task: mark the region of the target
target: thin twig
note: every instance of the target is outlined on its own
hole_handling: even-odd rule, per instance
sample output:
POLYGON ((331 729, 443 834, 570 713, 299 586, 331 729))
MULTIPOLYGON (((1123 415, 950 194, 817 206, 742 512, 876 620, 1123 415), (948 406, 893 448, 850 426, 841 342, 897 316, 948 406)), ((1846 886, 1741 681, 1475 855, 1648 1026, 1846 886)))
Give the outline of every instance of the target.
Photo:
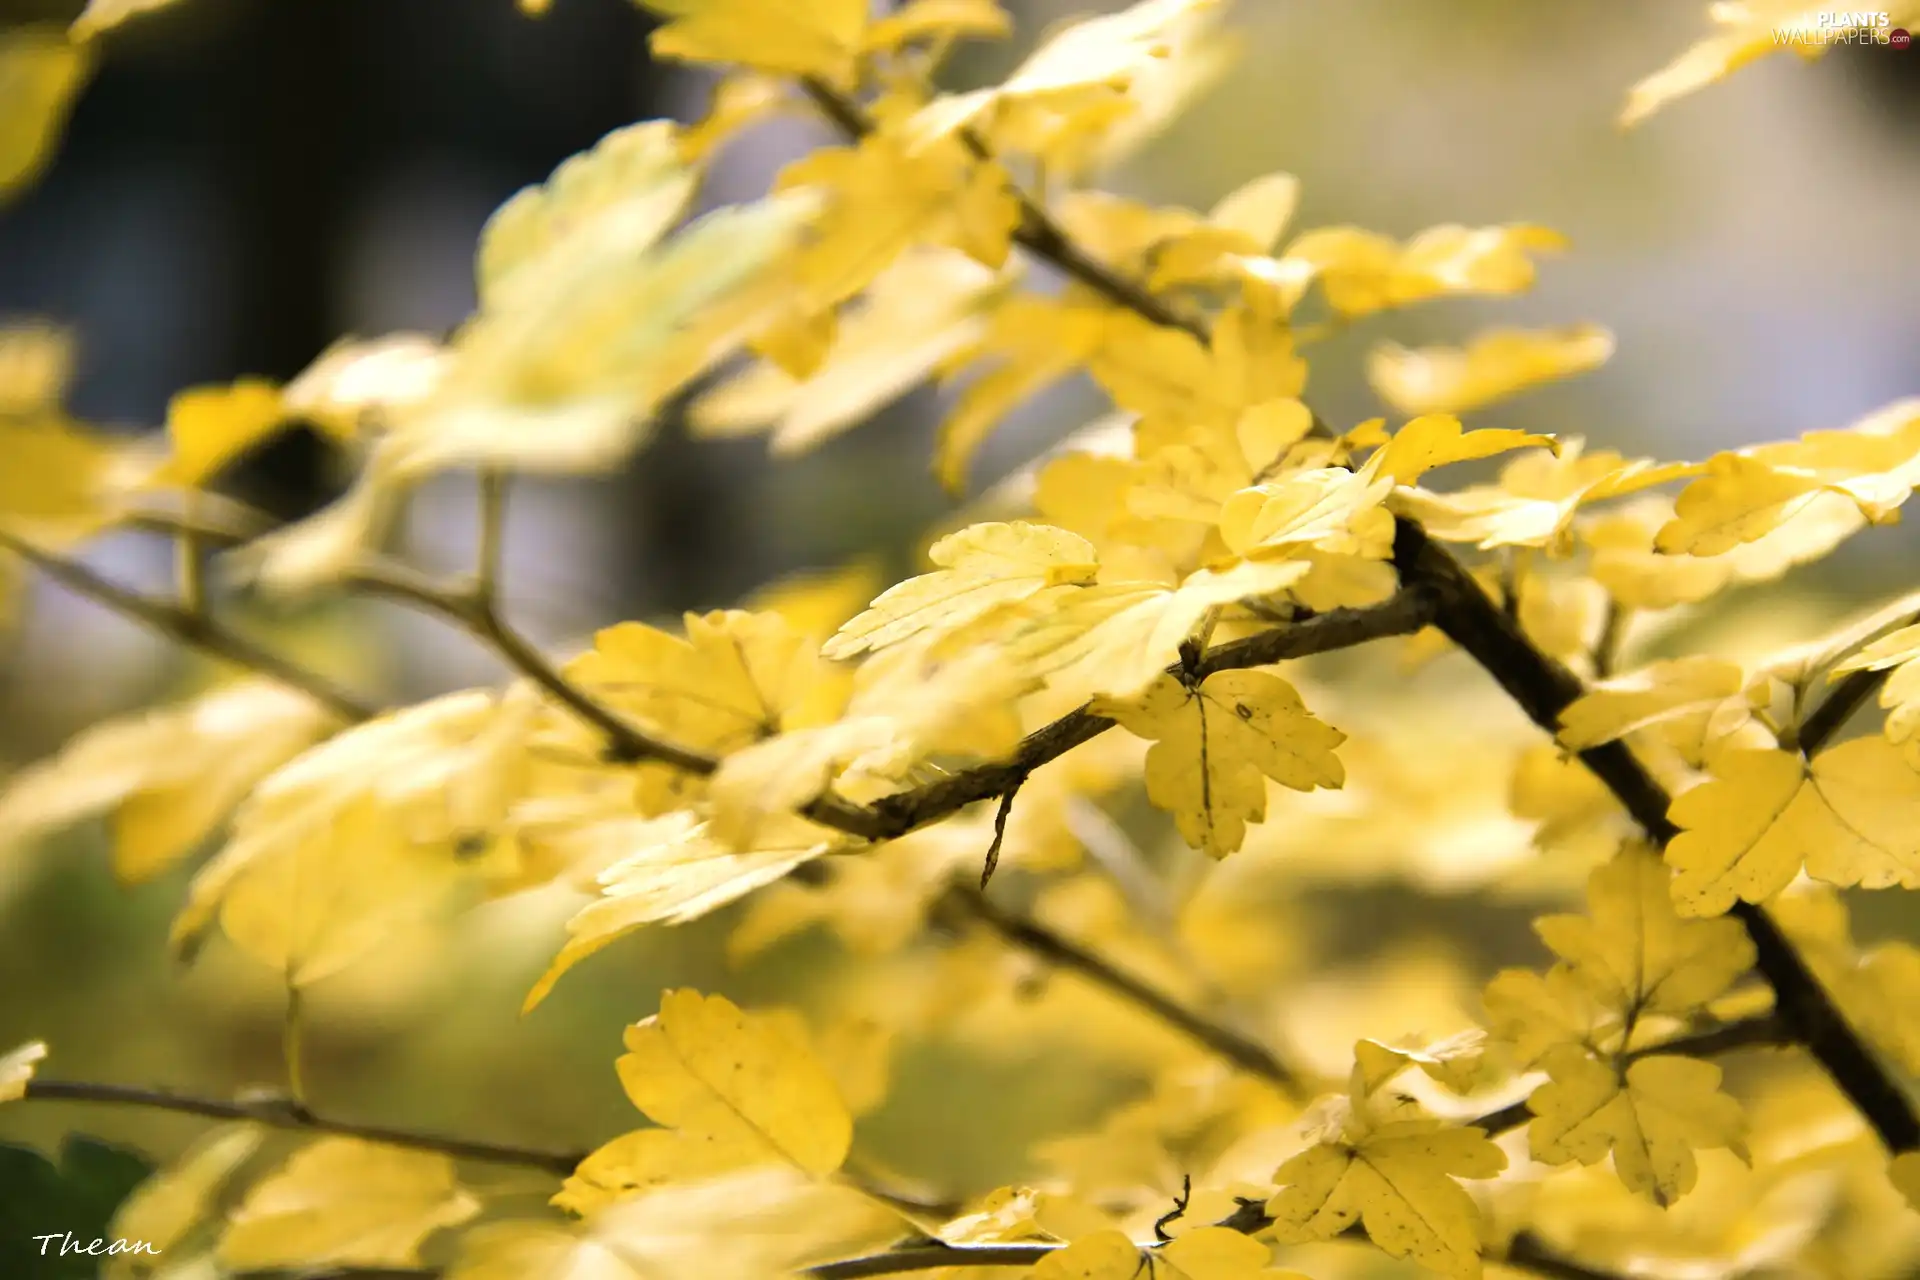
POLYGON ((979 885, 982 892, 986 889, 998 864, 1013 803, 1024 779, 1018 779, 1001 795, 994 819, 994 833, 984 860, 979 885))
POLYGON ((1308 1091, 1300 1073, 1281 1060, 1271 1049, 1248 1037, 1209 1020, 1164 992, 1113 966, 1099 956, 1030 919, 1004 911, 983 894, 968 888, 955 887, 947 897, 957 910, 987 926, 1004 939, 1062 969, 1069 970, 1147 1010, 1205 1048, 1298 1099, 1308 1091))
POLYGON ((276 653, 249 640, 207 616, 196 616, 169 602, 157 600, 116 584, 80 562, 43 548, 4 530, 0 530, 0 548, 21 556, 49 578, 69 590, 109 608, 189 648, 195 649, 262 674, 307 694, 335 714, 349 721, 365 720, 377 714, 377 708, 323 676, 293 664, 276 653))
POLYGON ((138 1087, 91 1082, 38 1078, 27 1082, 25 1101, 67 1101, 141 1107, 228 1121, 251 1121, 283 1130, 318 1132, 490 1163, 526 1167, 568 1176, 585 1156, 585 1152, 555 1152, 470 1140, 391 1127, 356 1123, 319 1115, 303 1104, 284 1097, 255 1102, 226 1101, 138 1087))

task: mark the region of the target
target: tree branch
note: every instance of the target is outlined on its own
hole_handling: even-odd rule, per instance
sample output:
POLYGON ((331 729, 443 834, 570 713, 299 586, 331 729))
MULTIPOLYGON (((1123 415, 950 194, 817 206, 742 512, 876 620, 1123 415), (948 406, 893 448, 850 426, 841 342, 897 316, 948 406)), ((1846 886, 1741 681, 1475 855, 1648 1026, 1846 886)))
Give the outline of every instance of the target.
MULTIPOLYGON (((1849 1024, 1799 952, 1762 907, 1738 901, 1730 913, 1744 924, 1756 948, 1756 966, 1774 990, 1777 1012, 1894 1153, 1920 1149, 1920 1117, 1904 1091, 1849 1024)), ((1579 678, 1534 646, 1515 622, 1497 608, 1454 557, 1436 543, 1412 520, 1397 521, 1394 558, 1405 584, 1425 584, 1437 601, 1436 625, 1488 672, 1539 727, 1551 734, 1558 731, 1560 713, 1584 691, 1579 678)), ((1663 847, 1679 832, 1666 815, 1672 799, 1622 741, 1613 741, 1578 753, 1583 763, 1604 782, 1654 844, 1663 847)), ((1844 716, 1836 714, 1815 726, 1823 735, 1835 731, 1844 716)))
POLYGON ((114 583, 78 561, 46 549, 4 530, 0 530, 0 548, 20 556, 62 587, 144 625, 177 643, 257 672, 304 693, 341 718, 353 722, 376 716, 378 708, 319 674, 303 668, 220 624, 205 612, 195 613, 169 602, 157 600, 114 583))
POLYGON ((1292 1097, 1301 1098, 1307 1090, 1300 1074, 1264 1045, 1229 1028, 1213 1022, 1153 986, 1110 965, 1106 960, 1034 921, 1002 910, 983 894, 969 887, 956 886, 947 897, 957 910, 986 925, 1005 940, 1062 969, 1077 973, 1104 989, 1143 1008, 1204 1047, 1242 1069, 1273 1084, 1292 1097))
MULTIPOLYGON (((893 838, 942 818, 974 802, 1000 796, 1034 770, 1100 735, 1116 722, 1082 707, 1026 736, 1007 760, 969 769, 927 785, 877 799, 867 807, 878 816, 882 838, 893 838)), ((1200 678, 1225 670, 1262 666, 1359 645, 1373 639, 1414 633, 1431 622, 1435 600, 1421 589, 1402 591, 1384 604, 1361 609, 1338 609, 1308 617, 1208 651, 1195 669, 1200 678)), ((1177 662, 1166 669, 1170 674, 1183 671, 1177 662)))
POLYGON ((24 1101, 65 1101, 139 1107, 228 1121, 251 1121, 283 1130, 323 1133, 490 1163, 532 1168, 563 1176, 570 1175, 587 1153, 545 1151, 323 1117, 295 1100, 277 1097, 255 1102, 228 1101, 137 1087, 91 1082, 36 1078, 27 1083, 24 1101))

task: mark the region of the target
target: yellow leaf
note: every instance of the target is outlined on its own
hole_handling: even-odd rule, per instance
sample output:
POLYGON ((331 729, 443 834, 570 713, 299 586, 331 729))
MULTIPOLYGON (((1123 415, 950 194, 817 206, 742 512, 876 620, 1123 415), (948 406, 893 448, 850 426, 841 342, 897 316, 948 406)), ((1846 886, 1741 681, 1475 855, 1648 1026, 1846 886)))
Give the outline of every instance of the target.
POLYGON ((861 300, 842 316, 838 336, 822 364, 804 379, 796 379, 768 362, 724 381, 693 403, 689 420, 695 432, 723 437, 770 428, 771 451, 783 457, 801 453, 856 425, 876 409, 902 395, 964 349, 978 342, 985 334, 984 305, 998 290, 1000 277, 965 256, 945 249, 922 248, 908 251, 876 279, 861 300))
POLYGON ((170 939, 177 950, 192 955, 216 918, 241 948, 303 986, 349 965, 379 945, 396 928, 444 905, 455 891, 498 871, 488 854, 511 849, 493 839, 505 826, 508 808, 525 787, 529 735, 542 704, 530 686, 514 686, 504 696, 486 689, 443 696, 354 727, 298 757, 259 783, 235 816, 228 844, 194 878, 170 939))
POLYGON ((0 470, 0 521, 24 527, 39 537, 73 538, 95 531, 115 514, 117 491, 122 481, 134 480, 128 457, 107 440, 58 417, 0 418, 0 454, 8 464, 0 470))
POLYGON ((1699 467, 1689 464, 1655 464, 1646 460, 1629 460, 1609 451, 1586 453, 1580 440, 1562 440, 1558 452, 1526 453, 1505 465, 1497 484, 1441 494, 1401 486, 1388 501, 1394 512, 1420 520, 1432 536, 1447 541, 1473 542, 1485 550, 1501 546, 1536 546, 1560 554, 1571 541, 1570 528, 1579 509, 1586 504, 1620 496, 1697 473, 1699 467))
POLYGON ((1548 229, 1524 224, 1478 228, 1449 224, 1424 230, 1402 246, 1387 237, 1345 226, 1306 232, 1294 240, 1274 267, 1281 273, 1319 279, 1329 305, 1344 316, 1355 318, 1386 309, 1444 296, 1515 294, 1530 288, 1536 273, 1529 252, 1565 248, 1565 239, 1548 229))
POLYGON ((847 1187, 811 1182, 790 1169, 772 1167, 735 1171, 689 1183, 659 1186, 594 1209, 586 1222, 570 1225, 535 1220, 495 1222, 463 1234, 457 1263, 446 1273, 449 1280, 716 1280, 720 1278, 792 1276, 807 1265, 883 1249, 889 1232, 898 1234, 898 1218, 847 1187))
POLYGON ((991 130, 998 116, 1034 112, 1068 116, 1113 102, 1179 39, 1181 32, 1220 4, 1219 0, 1143 0, 1122 12, 1082 20, 1060 28, 997 87, 937 98, 906 123, 907 134, 921 144, 952 137, 960 130, 974 126, 991 130))
POLYGON ((838 1170, 850 1147, 852 1120, 831 1075, 783 1019, 743 1012, 724 998, 682 989, 663 993, 659 1014, 629 1028, 624 1039, 628 1051, 616 1064, 624 1089, 637 1107, 658 1123, 704 1141, 758 1148, 762 1159, 779 1159, 818 1179, 838 1170))
POLYGON ((1201 568, 1172 589, 1149 583, 1121 583, 1064 594, 1011 636, 1006 651, 1026 672, 1045 677, 1050 688, 1070 690, 1081 699, 1098 693, 1122 700, 1137 696, 1177 659, 1180 645, 1211 610, 1233 602, 1282 592, 1306 576, 1312 566, 1301 560, 1243 561, 1222 569, 1201 568))
POLYGON ((55 29, 43 26, 22 26, 0 33, 0 205, 35 180, 50 158, 74 100, 92 72, 90 49, 73 43, 55 29))
POLYGON ((633 851, 600 874, 601 896, 567 921, 569 939, 524 1000, 523 1013, 538 1005, 567 970, 620 937, 652 923, 676 924, 696 919, 782 878, 804 863, 845 846, 845 838, 793 816, 768 824, 748 851, 738 851, 712 838, 704 826, 693 825, 683 812, 659 819, 617 818, 585 834, 633 851))
POLYGON ((1296 471, 1278 479, 1238 491, 1222 506, 1219 519, 1220 536, 1228 549, 1239 555, 1315 550, 1379 560, 1390 555, 1394 525, 1392 514, 1384 504, 1395 486, 1392 478, 1379 475, 1379 468, 1371 461, 1357 472, 1335 467, 1296 471))
POLYGON ((1578 752, 1696 711, 1713 709, 1742 692, 1746 676, 1738 664, 1700 654, 1675 660, 1655 663, 1637 672, 1598 683, 1561 713, 1559 741, 1578 752))
POLYGON ((1543 975, 1529 970, 1511 969, 1502 971, 1488 984, 1483 997, 1489 1027, 1497 1038, 1512 1046, 1518 1066, 1531 1067, 1547 1053, 1564 1044, 1586 1045, 1613 1019, 1599 1005, 1590 986, 1582 982, 1568 965, 1556 964, 1543 975))
POLYGON ((1759 903, 1786 886, 1803 869, 1816 879, 1844 887, 1920 886, 1920 775, 1884 737, 1854 739, 1819 754, 1809 766, 1795 753, 1749 749, 1727 752, 1713 762, 1711 780, 1677 797, 1668 815, 1683 831, 1668 846, 1667 859, 1677 872, 1673 887, 1676 905, 1684 916, 1716 915, 1728 910, 1736 899, 1759 903))
MULTIPOLYGON (((567 664, 566 673, 612 709, 686 747, 724 755, 776 734, 830 723, 839 717, 848 692, 847 674, 821 661, 817 644, 776 613, 726 610, 684 616, 684 638, 640 623, 624 623, 597 633, 593 650, 567 664)), ((640 809, 644 816, 656 816, 705 791, 706 780, 660 764, 644 764, 638 767, 640 809)))
POLYGON ((1372 1039, 1363 1039, 1355 1044, 1356 1063, 1360 1068, 1365 1092, 1370 1093, 1409 1066, 1417 1066, 1430 1078, 1459 1093, 1470 1092, 1481 1074, 1484 1060, 1486 1033, 1476 1028, 1422 1047, 1392 1046, 1372 1039))
POLYGON ((59 407, 70 379, 75 353, 70 331, 40 321, 0 322, 0 417, 21 417, 49 413, 59 407))
POLYGON ((996 0, 911 0, 873 22, 866 33, 865 52, 892 52, 905 45, 921 42, 961 38, 996 39, 1012 34, 1012 20, 996 0))
POLYGON ((419 1244, 434 1231, 468 1221, 480 1211, 480 1203, 457 1184, 452 1160, 441 1154, 412 1151, 350 1138, 326 1136, 299 1150, 279 1171, 256 1184, 233 1214, 217 1249, 220 1263, 233 1270, 350 1265, 375 1267, 419 1265, 419 1244))
POLYGON ((1145 1270, 1147 1263, 1141 1249, 1118 1230, 1089 1235, 1045 1256, 1031 1271, 1031 1280, 1133 1280, 1145 1270))
POLYGON ((850 87, 864 42, 869 9, 864 0, 821 0, 801 6, 781 0, 640 0, 642 6, 670 20, 651 35, 651 47, 655 57, 692 62, 732 64, 796 76, 814 76, 840 87, 850 87))
POLYGON ((342 339, 324 352, 283 389, 281 400, 288 414, 310 420, 344 441, 358 437, 364 417, 395 414, 426 399, 438 384, 449 363, 448 353, 436 339, 421 333, 398 333, 371 340, 342 339))
POLYGON ((1904 1152, 1894 1158, 1889 1167, 1889 1178, 1914 1210, 1920 1213, 1920 1152, 1904 1152))
POLYGON ((32 1041, 0 1056, 0 1104, 23 1098, 34 1074, 35 1066, 47 1056, 48 1048, 44 1041, 32 1041))
POLYGON ((1376 1245, 1395 1258, 1407 1258, 1447 1275, 1475 1280, 1480 1276, 1481 1221, 1474 1202, 1456 1178, 1490 1178, 1506 1167, 1506 1155, 1477 1128, 1443 1128, 1433 1120, 1400 1120, 1387 1123, 1337 1141, 1319 1143, 1279 1167, 1273 1179, 1282 1189, 1267 1204, 1277 1238, 1286 1242, 1332 1239, 1358 1220, 1376 1245))
POLYGON ((1224 1227, 1208 1226, 1185 1232, 1152 1254, 1150 1265, 1154 1275, 1166 1274, 1173 1280, 1306 1280, 1297 1274, 1268 1267, 1271 1252, 1269 1246, 1244 1234, 1224 1227))
POLYGON ((1590 874, 1587 915, 1555 914, 1536 919, 1535 931, 1600 1001, 1626 1023, 1643 1014, 1688 1015, 1722 993, 1753 964, 1754 950, 1743 926, 1733 919, 1682 920, 1674 909, 1668 867, 1646 847, 1633 842, 1590 874))
POLYGON ((1439 347, 1412 349, 1389 343, 1376 348, 1368 356, 1368 380, 1382 399, 1404 414, 1462 413, 1503 400, 1541 384, 1586 372, 1601 366, 1614 352, 1613 334, 1594 324, 1549 330, 1494 329, 1479 335, 1465 348, 1439 347))
POLYGON ((1464 430, 1458 418, 1449 413, 1430 413, 1411 419, 1393 434, 1381 450, 1380 474, 1391 477, 1396 484, 1412 484, 1431 469, 1455 463, 1485 458, 1516 449, 1537 446, 1555 449, 1553 437, 1501 429, 1464 430))
MULTIPOLYGON (((1803 0, 1751 0, 1747 3, 1711 5, 1708 11, 1720 30, 1688 47, 1673 62, 1634 85, 1619 119, 1621 127, 1632 127, 1671 102, 1719 81, 1741 67, 1768 54, 1791 48, 1805 59, 1816 58, 1846 37, 1872 34, 1873 15, 1810 8, 1803 0)), ((1889 3, 1885 31, 1920 25, 1920 3, 1889 3)))
POLYGON ((183 486, 203 486, 227 466, 270 437, 288 419, 279 389, 269 381, 249 378, 224 386, 194 388, 177 394, 169 404, 167 430, 172 454, 160 477, 183 486))
MULTIPOLYGON (((213 1130, 170 1165, 141 1184, 115 1211, 110 1228, 113 1238, 144 1241, 157 1253, 166 1254, 207 1216, 218 1193, 240 1166, 257 1151, 265 1135, 261 1127, 240 1123, 213 1130)), ((136 1274, 133 1264, 117 1259, 108 1266, 107 1280, 129 1280, 136 1274)))
POLYGON ((638 122, 607 134, 592 149, 564 160, 543 185, 525 187, 500 206, 482 229, 476 260, 477 291, 483 308, 509 304, 515 293, 540 289, 540 275, 566 260, 570 245, 585 247, 597 238, 640 253, 659 241, 683 214, 698 185, 699 173, 683 162, 677 144, 678 127, 670 120, 638 122))
POLYGON ((22 838, 105 809, 115 813, 114 870, 125 883, 138 883, 158 874, 194 849, 262 779, 320 738, 333 724, 328 712, 306 695, 269 680, 250 677, 181 704, 95 725, 68 743, 58 756, 15 774, 0 791, 0 841, 22 838))
POLYGON ((966 385, 940 429, 935 452, 936 473, 947 490, 957 493, 963 487, 971 460, 985 440, 1011 410, 1064 377, 1095 355, 1112 322, 1102 308, 1016 294, 995 305, 977 346, 968 352, 968 359, 994 361, 966 385))
POLYGON ((1025 522, 976 524, 940 540, 928 554, 939 570, 913 578, 890 588, 836 634, 821 651, 829 659, 842 659, 901 642, 928 630, 951 631, 1000 606, 1028 598, 1047 587, 1091 582, 1097 569, 1095 550, 1084 538, 1060 529, 1025 522))
POLYGON ((170 6, 177 0, 88 0, 86 7, 72 25, 69 33, 74 40, 86 40, 119 26, 134 17, 170 6))
POLYGON ((1290 684, 1260 670, 1217 671, 1194 689, 1169 675, 1160 676, 1135 700, 1096 699, 1094 712, 1111 717, 1137 737, 1154 740, 1145 760, 1148 799, 1173 815, 1188 844, 1218 859, 1240 848, 1247 823, 1264 821, 1268 777, 1298 791, 1341 787, 1345 774, 1334 751, 1346 736, 1313 717, 1290 684))
POLYGON ((638 444, 660 400, 731 354, 779 318, 793 294, 785 262, 819 207, 817 192, 793 191, 712 211, 663 241, 659 237, 682 209, 693 182, 668 123, 650 122, 615 133, 593 151, 561 165, 545 187, 522 192, 500 209, 483 238, 479 264, 482 307, 454 338, 431 393, 395 412, 391 435, 382 441, 394 482, 403 482, 451 465, 486 465, 541 471, 593 470, 615 464, 638 444))
POLYGON ((714 839, 736 850, 754 849, 766 826, 825 794, 840 771, 863 755, 883 749, 895 739, 891 720, 870 715, 776 735, 728 755, 709 782, 708 798, 713 812, 707 829, 714 839))
POLYGON ((692 1135, 661 1127, 631 1131, 602 1145, 583 1159, 549 1203, 583 1217, 628 1196, 674 1182, 691 1182, 738 1170, 765 1157, 765 1146, 750 1140, 716 1140, 710 1135, 692 1135))
POLYGON ((1534 1090, 1527 1103, 1535 1115, 1528 1128, 1533 1157, 1551 1165, 1576 1160, 1591 1166, 1611 1154, 1616 1172, 1628 1189, 1668 1206, 1692 1189, 1698 1177, 1694 1149, 1726 1147, 1743 1156, 1745 1120, 1737 1101, 1720 1090, 1722 1070, 1708 1062, 1668 1054, 1638 1059, 1621 1072, 1576 1047, 1564 1046, 1549 1054, 1543 1064, 1551 1079, 1534 1090))

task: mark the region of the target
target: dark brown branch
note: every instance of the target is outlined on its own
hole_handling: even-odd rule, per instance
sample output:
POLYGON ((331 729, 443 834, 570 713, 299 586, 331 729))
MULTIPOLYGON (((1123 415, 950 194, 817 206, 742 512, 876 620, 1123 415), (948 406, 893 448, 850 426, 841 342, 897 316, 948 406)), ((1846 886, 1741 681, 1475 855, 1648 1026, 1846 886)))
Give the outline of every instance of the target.
POLYGON ((1280 1060, 1274 1052, 1258 1042, 1206 1018, 1160 990, 1116 968, 1097 955, 1032 920, 1002 910, 981 892, 956 886, 948 895, 955 908, 990 928, 1003 939, 1052 964, 1075 973, 1145 1009, 1202 1046, 1244 1070, 1270 1082, 1291 1096, 1300 1097, 1307 1091, 1299 1073, 1280 1060))
MULTIPOLYGON (((1909 1098, 1843 1016, 1802 956, 1761 906, 1738 901, 1730 913, 1744 924, 1755 946, 1757 967, 1775 991, 1777 1012, 1894 1153, 1920 1149, 1920 1118, 1909 1098)), ((1584 692, 1580 679, 1534 646, 1513 620, 1504 615, 1453 556, 1429 538, 1417 523, 1402 518, 1397 524, 1394 557, 1405 584, 1425 584, 1437 601, 1436 626, 1484 668, 1541 729, 1556 734, 1561 712, 1584 692)), ((1653 843, 1663 847, 1679 832, 1667 816, 1671 798, 1621 740, 1580 751, 1580 760, 1605 783, 1653 843)))
MULTIPOLYGON (((976 801, 999 797, 1034 770, 1098 736, 1115 723, 1083 707, 1029 734, 1006 761, 976 767, 912 790, 882 797, 868 806, 877 816, 883 837, 892 838, 943 818, 976 801)), ((1414 633, 1432 621, 1433 599, 1417 589, 1402 592, 1384 604, 1362 609, 1335 609, 1210 650, 1196 667, 1200 679, 1223 670, 1262 666, 1356 646, 1374 639, 1414 633)), ((1168 673, 1180 673, 1179 664, 1171 664, 1168 673)))
POLYGON ((1834 685, 1801 725, 1790 741, 1782 740, 1782 747, 1796 747, 1809 758, 1820 749, 1862 708, 1873 699, 1891 674, 1891 669, 1850 671, 1834 685))
POLYGON ((226 1121, 251 1121, 283 1130, 323 1133, 490 1163, 526 1167, 566 1176, 586 1157, 582 1152, 552 1152, 374 1125, 361 1124, 321 1116, 299 1102, 281 1097, 259 1102, 240 1102, 177 1094, 159 1090, 101 1083, 39 1078, 27 1082, 25 1101, 64 1101, 142 1107, 226 1121))

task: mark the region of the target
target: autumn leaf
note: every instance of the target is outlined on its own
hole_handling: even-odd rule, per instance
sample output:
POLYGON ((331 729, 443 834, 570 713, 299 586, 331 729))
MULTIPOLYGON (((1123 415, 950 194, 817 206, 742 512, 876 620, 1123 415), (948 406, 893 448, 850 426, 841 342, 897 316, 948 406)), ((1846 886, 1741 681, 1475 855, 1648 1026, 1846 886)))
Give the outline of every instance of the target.
POLYGON ((92 60, 89 48, 71 42, 54 28, 42 26, 19 26, 0 34, 0 204, 36 179, 50 158, 73 102, 91 74, 92 60))
POLYGON ((0 1056, 0 1103, 18 1100, 24 1096, 37 1064, 47 1056, 47 1045, 41 1041, 32 1041, 0 1056))
POLYGON ((540 1003, 566 971, 622 936, 653 923, 686 923, 784 877, 802 864, 844 847, 846 838, 796 817, 785 817, 757 833, 752 849, 737 850, 713 838, 705 826, 691 823, 683 813, 660 819, 617 817, 586 833, 587 838, 607 841, 632 851, 599 874, 601 896, 577 912, 567 923, 568 940, 524 1000, 523 1013, 540 1003))
POLYGON ((845 1158, 851 1141, 851 1119, 831 1075, 784 1021, 742 1011, 723 997, 676 989, 663 994, 660 1013, 626 1030, 627 1053, 616 1063, 621 1081, 633 1103, 657 1123, 677 1130, 683 1138, 736 1153, 736 1164, 777 1159, 817 1178, 834 1172, 845 1158))
POLYGON ((649 37, 655 57, 692 62, 728 63, 797 76, 813 76, 843 87, 851 85, 867 22, 868 6, 860 0, 825 0, 800 7, 779 0, 641 0, 643 6, 669 19, 649 37))
POLYGON ((1573 1160, 1592 1165, 1612 1154, 1615 1170, 1629 1189, 1665 1206, 1691 1191, 1697 1179, 1696 1148, 1727 1147, 1744 1157, 1744 1118, 1737 1102, 1719 1089, 1722 1073, 1715 1064, 1667 1054, 1641 1058, 1621 1070, 1576 1048, 1566 1045, 1550 1053, 1542 1063, 1550 1078, 1529 1097, 1528 1106, 1535 1114, 1528 1131, 1534 1158, 1553 1165, 1573 1160))
POLYGON ((1598 682, 1561 713, 1559 740, 1571 749, 1581 751, 1690 714, 1715 711, 1742 692, 1746 675, 1738 664, 1704 654, 1654 664, 1629 674, 1598 682))
POLYGON ((1754 947, 1741 923, 1733 919, 1684 920, 1675 912, 1668 867, 1644 845, 1630 843, 1611 861, 1594 870, 1589 879, 1589 907, 1586 915, 1554 914, 1535 920, 1535 930, 1602 1004, 1627 1024, 1646 1014, 1685 1016, 1723 992, 1754 963, 1754 947))
POLYGON ((1428 412, 1405 423, 1380 450, 1379 474, 1391 478, 1396 484, 1411 485, 1430 470, 1455 463, 1489 457, 1516 449, 1538 446, 1553 449, 1557 447, 1552 437, 1502 429, 1464 430, 1458 418, 1447 412, 1428 412))
POLYGON ((1504 400, 1542 384, 1596 369, 1612 355, 1615 340, 1609 331, 1593 324, 1550 330, 1494 329, 1478 335, 1465 348, 1437 347, 1411 349, 1390 343, 1376 347, 1368 357, 1367 376, 1376 393, 1397 411, 1409 414, 1462 413, 1504 400))
POLYGON ((264 379, 242 379, 228 386, 213 386, 190 389, 177 394, 169 404, 167 428, 172 454, 156 479, 188 487, 201 487, 280 429, 289 417, 279 388, 264 379))
POLYGON ((1391 1120, 1335 1140, 1317 1143, 1279 1167, 1272 1180, 1282 1188, 1266 1205, 1277 1238, 1287 1242, 1331 1239, 1359 1221, 1375 1244, 1393 1257, 1410 1259, 1449 1276, 1476 1278, 1481 1275, 1481 1222, 1474 1202, 1456 1178, 1491 1178, 1507 1166, 1506 1155, 1477 1128, 1444 1128, 1438 1120, 1422 1119, 1391 1120))
POLYGON ((113 813, 115 871, 124 882, 140 883, 162 872, 200 843, 261 780, 323 736, 333 724, 329 712, 306 695, 265 679, 245 679, 183 703, 104 722, 81 733, 57 755, 15 774, 0 791, 0 840, 19 840, 103 810, 113 813))
POLYGON ((1713 762, 1711 779, 1675 798, 1668 816, 1682 831, 1667 847, 1667 860, 1676 872, 1673 887, 1675 904, 1684 916, 1714 915, 1728 910, 1736 899, 1759 903, 1785 887, 1803 868, 1812 877, 1840 886, 1920 888, 1920 776, 1893 745, 1881 737, 1855 739, 1820 753, 1810 764, 1791 752, 1745 749, 1727 752, 1713 762))
POLYGON ((1111 717, 1131 733, 1154 742, 1146 761, 1147 794, 1155 805, 1172 813, 1189 845, 1221 858, 1241 847, 1247 823, 1265 820, 1267 778, 1300 791, 1341 786, 1345 775, 1334 750, 1346 736, 1311 716, 1291 684, 1260 671, 1221 671, 1192 688, 1174 676, 1160 675, 1138 698, 1126 701, 1096 699, 1094 711, 1111 717))
POLYGON ((872 606, 841 628, 821 652, 828 658, 841 659, 904 641, 928 629, 952 630, 997 607, 1023 600, 1049 587, 1090 583, 1097 568, 1095 550, 1080 536, 1044 525, 1016 522, 975 525, 938 541, 928 555, 940 569, 894 586, 875 600, 872 606))
POLYGON ((452 1160, 442 1154, 406 1150, 352 1138, 325 1136, 304 1147, 275 1172, 254 1185, 231 1217, 217 1249, 221 1265, 236 1270, 333 1265, 407 1266, 420 1264, 419 1246, 432 1232, 464 1223, 479 1213, 481 1205, 456 1180, 452 1160))
MULTIPOLYGON (((266 1134, 258 1125, 243 1123, 217 1128, 195 1143, 176 1160, 141 1184, 116 1211, 109 1229, 115 1238, 148 1242, 157 1253, 166 1254, 210 1214, 216 1196, 245 1162, 257 1152, 266 1134)), ((108 1263, 107 1280, 129 1279, 136 1274, 133 1264, 122 1258, 108 1263)))
POLYGON ((172 6, 177 0, 88 0, 85 8, 69 29, 71 37, 76 40, 87 40, 119 26, 134 17, 172 6))

